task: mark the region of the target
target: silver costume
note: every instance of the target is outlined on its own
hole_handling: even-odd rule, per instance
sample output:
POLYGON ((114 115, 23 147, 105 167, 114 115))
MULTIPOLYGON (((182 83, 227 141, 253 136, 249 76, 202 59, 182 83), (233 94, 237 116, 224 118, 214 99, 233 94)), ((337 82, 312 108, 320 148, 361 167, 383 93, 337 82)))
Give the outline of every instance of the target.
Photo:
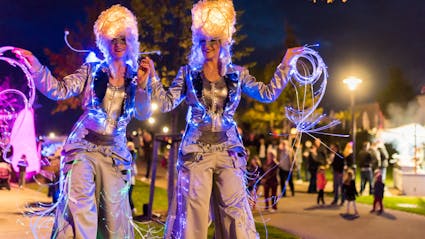
POLYGON ((160 81, 154 77, 151 82, 152 96, 159 104, 162 111, 167 112, 172 110, 185 100, 189 107, 187 117, 187 124, 180 148, 180 156, 177 167, 179 171, 176 188, 169 210, 164 238, 193 239, 207 238, 207 233, 210 207, 215 225, 215 238, 238 238, 249 239, 258 238, 252 214, 249 205, 246 191, 245 180, 246 153, 234 119, 234 114, 239 103, 242 93, 262 102, 272 102, 280 95, 287 82, 288 69, 279 65, 270 83, 266 84, 257 81, 244 67, 229 65, 227 69, 227 74, 220 80, 214 83, 208 82, 203 75, 202 69, 192 69, 188 66, 182 67, 168 90, 164 90, 160 81))
POLYGON ((84 112, 74 126, 72 131, 63 147, 62 172, 65 177, 59 203, 56 209, 56 218, 52 238, 121 238, 134 238, 134 233, 131 224, 132 217, 127 192, 129 187, 132 156, 126 146, 126 126, 134 116, 140 120, 147 119, 151 115, 150 104, 150 94, 145 90, 137 88, 136 78, 137 74, 127 67, 124 87, 119 88, 109 85, 109 69, 106 63, 88 63, 83 65, 74 73, 60 81, 54 78, 45 66, 41 71, 33 75, 37 89, 52 100, 60 100, 79 95, 81 96, 84 112))

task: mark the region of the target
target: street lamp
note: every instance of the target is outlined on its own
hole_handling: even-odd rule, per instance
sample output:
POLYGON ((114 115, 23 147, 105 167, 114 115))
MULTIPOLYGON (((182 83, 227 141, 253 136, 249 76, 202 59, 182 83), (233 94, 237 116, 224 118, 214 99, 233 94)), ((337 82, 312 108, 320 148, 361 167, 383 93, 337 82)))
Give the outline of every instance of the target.
POLYGON ((57 135, 53 132, 50 132, 48 136, 49 138, 54 139, 56 136, 57 135))
POLYGON ((353 76, 351 76, 343 80, 343 83, 346 84, 350 91, 350 101, 351 111, 352 131, 352 139, 353 145, 352 143, 353 157, 353 167, 356 167, 356 128, 355 113, 354 109, 355 103, 355 91, 357 87, 362 81, 362 80, 353 76))
POLYGON ((166 126, 164 126, 162 130, 163 132, 163 133, 167 134, 169 132, 169 128, 166 126))
POLYGON ((157 110, 158 108, 158 104, 154 102, 152 102, 151 105, 151 109, 153 112, 157 110))
POLYGON ((149 124, 153 125, 155 122, 156 121, 155 118, 151 117, 150 116, 148 120, 149 124))

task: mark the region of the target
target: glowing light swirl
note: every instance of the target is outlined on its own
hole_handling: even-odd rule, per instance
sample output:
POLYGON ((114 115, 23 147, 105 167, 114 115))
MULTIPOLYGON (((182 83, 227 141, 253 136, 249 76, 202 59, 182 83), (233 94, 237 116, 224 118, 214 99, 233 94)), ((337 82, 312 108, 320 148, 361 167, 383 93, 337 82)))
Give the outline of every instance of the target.
POLYGON ((294 86, 297 104, 296 107, 290 106, 285 106, 285 113, 287 118, 295 125, 298 132, 303 133, 319 133, 324 130, 339 124, 339 121, 335 120, 324 126, 317 128, 315 127, 324 119, 325 115, 315 115, 314 113, 322 99, 325 93, 328 75, 327 68, 323 60, 317 52, 308 46, 304 46, 300 54, 295 55, 290 61, 289 64, 291 69, 289 73, 290 75, 290 83, 294 86), (306 107, 306 98, 309 93, 311 95, 312 105, 311 107, 306 107), (299 88, 301 88, 304 97, 300 100, 300 96, 299 88))
MULTIPOLYGON (((289 62, 290 71, 289 72, 289 83, 295 88, 296 106, 285 106, 285 116, 296 126, 295 137, 290 148, 295 149, 292 155, 293 159, 285 182, 280 194, 261 200, 264 205, 267 201, 272 208, 277 204, 286 192, 286 185, 289 184, 289 180, 292 176, 296 161, 295 156, 300 153, 301 147, 295 145, 301 141, 302 134, 304 133, 315 139, 317 138, 311 133, 329 135, 343 137, 348 137, 348 135, 336 134, 321 132, 340 123, 338 120, 333 120, 329 123, 323 126, 318 126, 324 119, 327 115, 315 113, 324 95, 326 90, 328 74, 326 65, 320 55, 310 47, 319 45, 303 46, 300 53, 291 58, 289 62), (311 103, 306 100, 311 98, 311 103)), ((256 192, 257 187, 265 176, 277 169, 278 163, 265 172, 260 177, 256 177, 256 171, 246 173, 247 179, 256 180, 253 187, 254 194, 248 191, 249 200, 256 204, 258 196, 256 192)), ((264 226, 266 233, 266 238, 268 238, 268 233, 266 224, 269 219, 263 217, 262 210, 267 208, 261 204, 257 209, 264 226)), ((273 135, 276 136, 289 136, 289 134, 273 135)), ((322 144, 329 149, 323 142, 322 144)))
MULTIPOLYGON (((4 47, 0 47, 0 60, 5 61, 11 65, 11 66, 18 67, 23 71, 28 81, 27 82, 29 89, 30 89, 28 99, 21 91, 10 89, 5 90, 0 92, 0 94, 11 93, 15 93, 23 97, 25 104, 26 107, 31 108, 35 99, 35 88, 34 81, 30 72, 29 71, 27 63, 23 61, 20 59, 16 59, 4 56, 3 53, 7 51, 12 51, 16 48, 11 46, 10 46, 6 46, 4 47)), ((0 119, 3 119, 2 115, 0 115, 0 119)))
MULTIPOLYGON (((29 63, 21 59, 4 56, 4 52, 15 50, 15 47, 9 46, 0 47, 0 60, 6 62, 11 66, 20 68, 24 73, 27 79, 27 83, 29 90, 28 97, 22 92, 18 90, 14 89, 5 89, 0 92, 0 122, 2 126, 9 126, 7 127, 2 127, 1 130, 2 137, 9 137, 11 133, 10 131, 13 127, 14 121, 17 118, 19 111, 25 108, 31 108, 34 102, 35 98, 35 88, 34 81, 30 72, 29 71, 29 63), (13 104, 10 102, 10 98, 2 96, 11 94, 16 95, 21 98, 22 98, 23 106, 18 108, 19 104, 13 104)), ((0 147, 7 150, 3 150, 3 158, 9 162, 10 160, 7 156, 7 151, 10 145, 4 145, 2 139, 0 147)))

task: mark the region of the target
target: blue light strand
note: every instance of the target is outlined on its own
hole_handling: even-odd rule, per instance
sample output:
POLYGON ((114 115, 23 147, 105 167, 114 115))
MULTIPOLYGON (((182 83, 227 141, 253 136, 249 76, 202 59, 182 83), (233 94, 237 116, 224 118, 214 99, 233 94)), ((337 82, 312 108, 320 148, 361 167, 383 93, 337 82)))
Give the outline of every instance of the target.
MULTIPOLYGON (((319 54, 310 48, 318 46, 318 44, 313 45, 306 45, 302 48, 301 53, 293 57, 290 61, 289 81, 295 90, 295 95, 297 100, 296 105, 297 109, 290 106, 285 106, 285 116, 294 124, 297 131, 296 140, 294 140, 291 148, 293 149, 296 143, 300 142, 303 132, 315 139, 312 133, 340 137, 348 137, 348 135, 328 133, 322 131, 330 128, 341 123, 337 120, 333 120, 329 123, 320 127, 316 127, 327 115, 313 115, 325 93, 326 89, 328 75, 327 68, 319 54), (312 106, 306 109, 306 99, 307 93, 311 93, 312 106), (302 87, 304 94, 301 102, 298 87, 302 87), (297 67, 297 63, 301 68, 301 73, 297 67), (304 59, 308 63, 301 61, 299 59, 304 59), (310 64, 310 70, 307 63, 310 64)), ((296 160, 295 156, 301 147, 297 147, 292 157, 294 157, 291 166, 285 185, 280 194, 263 200, 262 202, 271 201, 271 208, 279 202, 286 190, 286 186, 292 175, 296 160)), ((267 226, 267 219, 265 219, 260 209, 262 207, 257 207, 260 217, 263 222, 266 232, 266 238, 268 237, 267 226)), ((263 174, 254 184, 254 192, 263 177, 273 169, 273 167, 263 174)), ((256 203, 258 195, 252 196, 249 197, 256 203)), ((280 134, 276 136, 287 136, 290 134, 280 134)), ((322 143, 326 148, 330 149, 328 146, 322 143)), ((340 156, 338 153, 331 150, 333 152, 340 156)), ((278 168, 278 165, 273 166, 278 168)))

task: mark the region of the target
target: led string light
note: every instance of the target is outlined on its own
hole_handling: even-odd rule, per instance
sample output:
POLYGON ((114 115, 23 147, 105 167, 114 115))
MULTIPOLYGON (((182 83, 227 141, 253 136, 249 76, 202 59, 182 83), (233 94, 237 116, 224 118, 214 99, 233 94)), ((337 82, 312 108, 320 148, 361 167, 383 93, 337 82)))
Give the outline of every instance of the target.
MULTIPOLYGON (((289 83, 295 88, 296 106, 285 106, 285 115, 295 126, 297 132, 294 140, 290 148, 294 148, 297 143, 301 141, 302 134, 304 133, 315 139, 317 138, 312 134, 318 134, 335 136, 340 137, 349 137, 347 135, 322 132, 340 123, 338 120, 333 120, 329 123, 323 126, 318 126, 327 116, 323 114, 317 115, 314 114, 325 93, 327 84, 328 75, 327 68, 323 60, 318 53, 311 48, 319 45, 305 45, 302 49, 300 54, 294 56, 289 63, 290 68, 289 75, 290 79, 289 83), (311 94, 311 107, 306 107, 308 94, 311 94)), ((264 203, 270 201, 271 207, 275 206, 282 197, 285 192, 289 180, 292 176, 293 170, 295 166, 295 156, 301 148, 297 147, 293 155, 293 159, 285 185, 280 194, 265 199, 260 202, 264 203)), ((266 234, 267 239, 268 233, 266 225, 268 219, 264 218, 262 211, 266 206, 259 206, 257 209, 261 219, 265 226, 266 234)), ((275 165, 255 181, 253 192, 256 192, 256 188, 266 174, 275 169, 279 165, 275 165)), ((247 172, 247 179, 255 179, 258 172, 247 172)), ((248 193, 250 200, 257 202, 257 194, 252 195, 248 193)), ((274 136, 289 136, 289 134, 282 134, 274 136)), ((332 151, 328 146, 321 142, 321 144, 332 151)))
POLYGON ((324 95, 327 83, 328 74, 327 72, 327 68, 319 54, 307 46, 302 48, 302 52, 294 56, 289 62, 290 70, 289 75, 291 84, 294 86, 296 93, 297 107, 296 109, 290 106, 285 107, 285 113, 288 119, 295 125, 298 132, 304 132, 312 129, 318 123, 317 119, 321 117, 314 117, 313 115, 324 95), (311 93, 312 105, 310 108, 306 108, 305 105, 307 93, 311 93), (298 90, 298 85, 304 89, 304 97, 300 106, 300 102, 298 90), (301 66, 301 72, 297 66, 301 66), (302 64, 296 64, 300 62, 302 64))

